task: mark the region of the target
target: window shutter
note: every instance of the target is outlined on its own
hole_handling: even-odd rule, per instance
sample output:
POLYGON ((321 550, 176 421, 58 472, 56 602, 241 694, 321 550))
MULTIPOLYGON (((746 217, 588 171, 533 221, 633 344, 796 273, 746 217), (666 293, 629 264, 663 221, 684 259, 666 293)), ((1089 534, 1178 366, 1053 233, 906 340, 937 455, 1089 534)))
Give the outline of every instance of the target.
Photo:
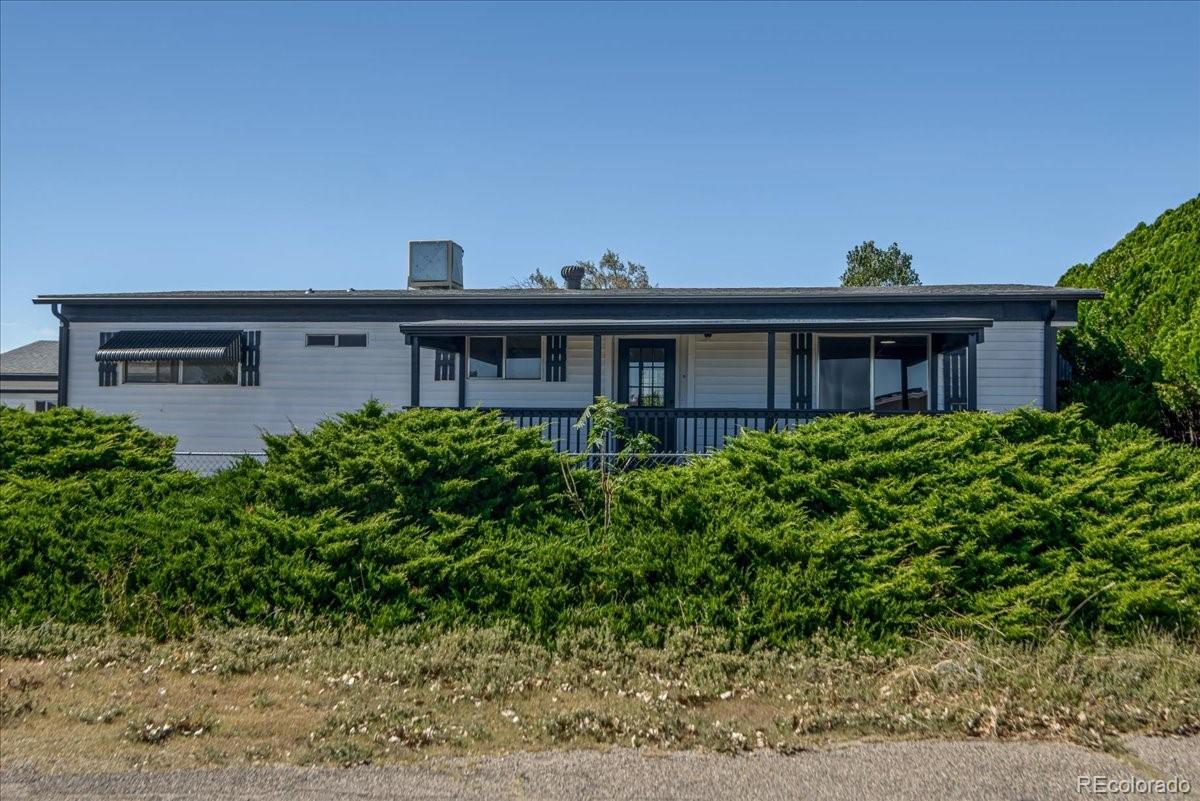
POLYGON ((810 333, 792 333, 791 338, 791 408, 796 409, 813 409, 812 343, 814 336, 810 333))
POLYGON ((455 380, 455 370, 456 354, 451 351, 440 350, 435 350, 434 359, 434 381, 450 381, 455 380))
POLYGON ((566 382, 567 340, 566 335, 551 335, 546 338, 546 380, 550 382, 566 382))
POLYGON ((241 331, 240 350, 241 376, 240 382, 242 386, 260 386, 260 351, 261 331, 241 331))
MULTIPOLYGON (((98 362, 98 372, 99 386, 104 387, 117 386, 117 378, 118 364, 115 362, 98 362)), ((99 344, 103 345, 113 336, 113 332, 100 332, 99 337, 99 344)))

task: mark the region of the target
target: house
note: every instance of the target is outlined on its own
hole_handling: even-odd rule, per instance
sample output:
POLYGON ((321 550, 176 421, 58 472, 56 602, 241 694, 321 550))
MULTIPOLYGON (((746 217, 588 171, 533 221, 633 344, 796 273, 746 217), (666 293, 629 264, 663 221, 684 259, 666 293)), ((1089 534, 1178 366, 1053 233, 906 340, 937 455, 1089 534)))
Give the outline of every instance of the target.
POLYGON ((22 346, 0 353, 0 405, 25 408, 34 411, 44 411, 55 406, 58 399, 58 375, 59 343, 54 340, 38 340, 22 346))
POLYGON ((564 268, 567 289, 463 289, 461 247, 443 241, 411 243, 409 288, 398 290, 191 291, 37 296, 60 320, 64 354, 58 402, 113 413, 131 413, 152 430, 177 435, 182 450, 236 452, 261 450, 259 432, 309 428, 322 418, 375 398, 396 406, 495 407, 519 425, 539 425, 562 449, 579 450, 585 433, 572 426, 593 397, 604 394, 628 405, 629 426, 655 434, 664 453, 713 449, 744 428, 789 427, 823 414, 852 410, 898 413, 1056 406, 1056 329, 1075 324, 1078 302, 1102 297, 1097 290, 1002 284, 856 288, 668 288, 604 291, 578 289, 580 270, 564 268))

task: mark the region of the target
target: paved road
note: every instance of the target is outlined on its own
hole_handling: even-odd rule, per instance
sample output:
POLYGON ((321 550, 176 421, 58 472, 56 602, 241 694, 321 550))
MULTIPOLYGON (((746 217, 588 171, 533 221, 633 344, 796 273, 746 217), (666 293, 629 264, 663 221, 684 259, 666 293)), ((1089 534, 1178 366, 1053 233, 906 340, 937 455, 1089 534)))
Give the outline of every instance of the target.
POLYGON ((438 759, 410 765, 348 769, 252 768, 157 773, 42 775, 21 769, 0 773, 0 795, 4 801, 55 799, 171 799, 259 799, 295 801, 338 799, 480 799, 598 799, 625 801, 723 799, 844 799, 848 801, 920 799, 1016 799, 1170 797, 1161 795, 1079 794, 1077 786, 1079 775, 1188 779, 1192 792, 1176 798, 1200 798, 1200 738, 1178 740, 1139 738, 1127 742, 1134 756, 1124 760, 1066 745, 969 741, 859 744, 786 756, 770 753, 731 757, 696 752, 661 754, 633 750, 540 752, 476 758, 438 759))

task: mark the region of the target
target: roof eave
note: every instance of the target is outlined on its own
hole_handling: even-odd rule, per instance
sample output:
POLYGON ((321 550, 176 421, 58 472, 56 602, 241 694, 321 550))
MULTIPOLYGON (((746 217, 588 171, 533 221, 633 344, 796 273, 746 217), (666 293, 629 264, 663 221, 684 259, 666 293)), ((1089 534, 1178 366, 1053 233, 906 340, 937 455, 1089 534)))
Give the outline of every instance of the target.
POLYGON ((764 291, 756 294, 722 294, 717 290, 710 294, 641 294, 624 292, 610 293, 600 290, 561 290, 549 293, 536 291, 526 294, 511 292, 497 294, 440 292, 435 295, 417 291, 383 295, 374 294, 266 295, 134 295, 122 296, 100 295, 38 295, 31 299, 35 305, 61 304, 68 305, 146 305, 153 304, 244 305, 311 303, 460 303, 465 305, 509 303, 519 298, 522 302, 552 304, 605 302, 660 303, 683 304, 716 300, 723 303, 802 302, 838 303, 914 303, 951 301, 966 302, 1081 300, 1099 300, 1105 296, 1101 290, 1062 287, 1035 291, 907 294, 893 293, 836 293, 832 291, 807 294, 764 291))

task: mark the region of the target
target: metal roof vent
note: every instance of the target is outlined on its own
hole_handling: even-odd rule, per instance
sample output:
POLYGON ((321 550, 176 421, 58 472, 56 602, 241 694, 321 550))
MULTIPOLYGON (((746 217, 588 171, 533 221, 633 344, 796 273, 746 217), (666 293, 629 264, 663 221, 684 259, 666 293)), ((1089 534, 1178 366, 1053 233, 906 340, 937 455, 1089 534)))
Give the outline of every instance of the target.
POLYGON ((565 284, 565 288, 577 290, 582 288, 582 282, 585 272, 584 266, 576 265, 569 265, 563 267, 560 272, 565 284))
POLYGON ((409 241, 409 271, 408 284, 409 288, 427 289, 463 289, 463 248, 455 242, 448 240, 428 240, 424 241, 409 241))

